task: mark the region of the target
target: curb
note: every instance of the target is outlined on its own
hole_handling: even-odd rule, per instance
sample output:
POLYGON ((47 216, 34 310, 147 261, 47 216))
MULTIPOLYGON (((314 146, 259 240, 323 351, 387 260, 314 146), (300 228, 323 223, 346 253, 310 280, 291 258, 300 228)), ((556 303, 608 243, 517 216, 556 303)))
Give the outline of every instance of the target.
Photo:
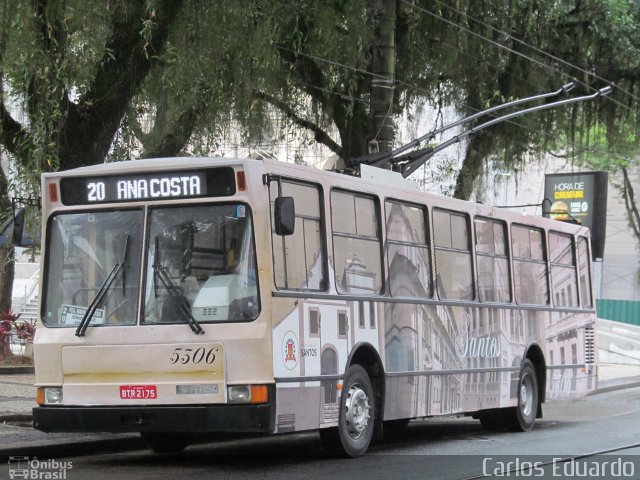
POLYGON ((4 366, 0 368, 0 375, 21 374, 34 374, 35 370, 34 366, 4 366))
POLYGON ((617 383, 596 388, 596 389, 588 394, 588 396, 603 393, 630 388, 640 387, 640 380, 636 379, 639 377, 634 377, 633 381, 629 382, 621 383, 617 383))
POLYGON ((107 452, 112 453, 147 449, 147 446, 138 435, 134 436, 121 436, 114 438, 104 437, 84 440, 72 439, 62 441, 55 443, 46 443, 32 442, 10 448, 4 447, 0 448, 0 462, 5 462, 12 456, 22 456, 73 457, 85 455, 93 455, 107 452))
POLYGON ((32 423, 32 414, 22 414, 10 413, 8 414, 0 414, 0 423, 13 423, 11 424, 20 423, 28 423, 30 426, 32 423))

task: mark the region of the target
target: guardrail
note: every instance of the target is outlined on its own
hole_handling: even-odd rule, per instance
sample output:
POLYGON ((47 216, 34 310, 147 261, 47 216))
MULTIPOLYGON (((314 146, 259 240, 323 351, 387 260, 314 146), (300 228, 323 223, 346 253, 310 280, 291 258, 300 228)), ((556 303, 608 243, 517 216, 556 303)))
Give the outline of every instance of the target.
POLYGON ((23 291, 22 295, 16 296, 14 290, 14 294, 12 297, 12 307, 13 311, 18 312, 22 312, 29 302, 38 294, 39 284, 39 270, 30 275, 32 276, 25 280, 26 282, 23 287, 23 291))

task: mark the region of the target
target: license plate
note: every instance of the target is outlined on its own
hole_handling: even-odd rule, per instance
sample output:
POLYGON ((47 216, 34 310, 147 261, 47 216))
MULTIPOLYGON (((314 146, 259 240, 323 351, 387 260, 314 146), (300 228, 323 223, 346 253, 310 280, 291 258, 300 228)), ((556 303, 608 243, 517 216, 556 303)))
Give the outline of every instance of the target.
POLYGON ((126 385, 124 386, 120 386, 120 399, 158 399, 156 385, 126 385))

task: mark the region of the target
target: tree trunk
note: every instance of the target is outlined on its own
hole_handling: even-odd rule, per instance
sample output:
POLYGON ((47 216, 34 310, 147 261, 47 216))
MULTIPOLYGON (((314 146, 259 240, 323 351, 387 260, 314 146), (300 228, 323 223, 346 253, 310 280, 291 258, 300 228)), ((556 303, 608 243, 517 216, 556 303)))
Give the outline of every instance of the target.
POLYGON ((473 192, 474 183, 482 171, 482 166, 488 155, 492 150, 494 140, 493 136, 484 132, 479 132, 471 136, 465 152, 465 157, 457 178, 454 194, 454 198, 468 200, 473 192))
MULTIPOLYGON (((0 312, 11 309, 12 303, 12 295, 14 275, 13 247, 0 247, 0 312)), ((0 362, 12 356, 8 337, 4 338, 0 338, 0 362)))
POLYGON ((373 130, 370 137, 369 146, 370 153, 391 151, 393 147, 394 134, 393 115, 394 84, 395 70, 395 37, 396 15, 396 0, 374 0, 374 34, 372 58, 372 71, 374 75, 371 84, 371 110, 373 130))
MULTIPOLYGON (((12 294, 14 277, 13 246, 0 246, 0 312, 11 309, 12 299, 12 294)), ((11 201, 9 197, 9 190, 7 178, 3 170, 0 167, 0 214, 4 213, 8 216, 0 215, 0 219, 3 220, 12 214, 12 208, 11 201)))
POLYGON ((622 167, 623 179, 623 197, 628 220, 633 233, 639 245, 640 245, 640 211, 638 208, 635 197, 635 193, 633 187, 628 171, 627 167, 622 167))
POLYGON ((61 170, 102 163, 108 153, 118 129, 132 98, 138 90, 140 85, 149 73, 157 55, 164 49, 170 29, 182 6, 183 0, 163 0, 155 3, 156 7, 150 12, 145 11, 143 2, 136 2, 139 13, 124 20, 116 18, 113 22, 113 29, 106 43, 106 53, 100 63, 100 67, 90 87, 78 103, 69 107, 66 119, 59 136, 58 154, 61 170), (154 27, 149 40, 140 33, 145 21, 154 22, 154 27))
POLYGON ((12 303, 12 295, 14 276, 13 247, 0 247, 0 312, 11 309, 12 303))

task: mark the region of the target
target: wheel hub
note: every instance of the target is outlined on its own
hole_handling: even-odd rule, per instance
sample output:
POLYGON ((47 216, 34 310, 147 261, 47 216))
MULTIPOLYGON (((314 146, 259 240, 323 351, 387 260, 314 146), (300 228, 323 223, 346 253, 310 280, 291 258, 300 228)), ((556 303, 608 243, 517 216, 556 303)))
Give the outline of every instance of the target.
POLYGON ((523 415, 527 417, 531 415, 533 402, 533 389, 532 382, 528 374, 523 379, 520 389, 520 407, 523 415))
POLYGON ((358 385, 352 385, 347 393, 347 397, 345 403, 345 417, 347 430, 353 438, 357 438, 364 432, 368 425, 370 417, 370 405, 368 397, 365 391, 361 389, 358 385))

